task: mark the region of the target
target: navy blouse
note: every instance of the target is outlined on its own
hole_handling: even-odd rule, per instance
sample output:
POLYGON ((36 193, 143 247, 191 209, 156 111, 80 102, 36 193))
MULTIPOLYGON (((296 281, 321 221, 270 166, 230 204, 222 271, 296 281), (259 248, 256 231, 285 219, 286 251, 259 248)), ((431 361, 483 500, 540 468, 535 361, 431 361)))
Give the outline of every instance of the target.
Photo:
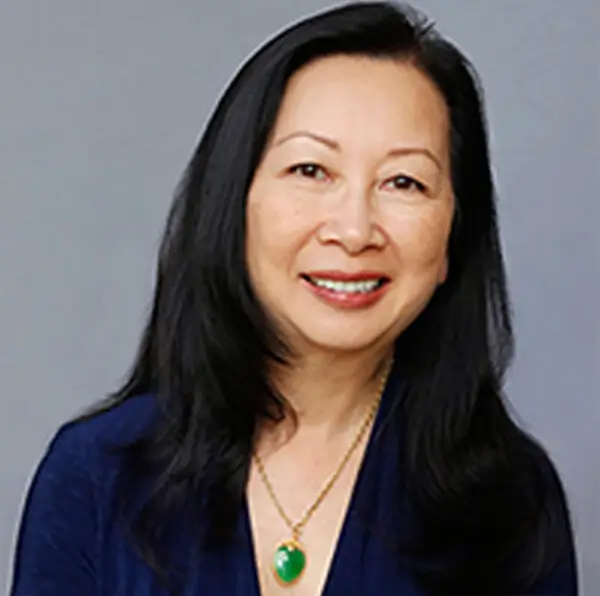
MULTIPOLYGON (((123 535, 115 514, 115 485, 120 467, 119 455, 107 450, 108 446, 126 442, 142 433, 156 416, 158 409, 153 395, 142 395, 94 418, 63 427, 55 437, 37 471, 28 495, 21 525, 16 552, 12 596, 166 596, 166 592, 123 535)), ((373 428, 322 596, 424 596, 380 534, 372 531, 373 527, 394 528, 394 533, 402 531, 403 520, 396 515, 398 508, 391 482, 398 463, 397 434, 389 418, 391 386, 397 382, 392 378, 388 384, 373 428), (367 510, 369 523, 364 523, 367 510)), ((184 596, 260 596, 247 507, 245 504, 239 515, 238 532, 240 539, 220 554, 204 553, 188 565, 184 596)), ((555 570, 528 594, 542 596, 573 596, 577 595, 575 555, 572 551, 555 570)), ((183 531, 176 533, 171 549, 178 561, 189 561, 193 538, 183 531)))

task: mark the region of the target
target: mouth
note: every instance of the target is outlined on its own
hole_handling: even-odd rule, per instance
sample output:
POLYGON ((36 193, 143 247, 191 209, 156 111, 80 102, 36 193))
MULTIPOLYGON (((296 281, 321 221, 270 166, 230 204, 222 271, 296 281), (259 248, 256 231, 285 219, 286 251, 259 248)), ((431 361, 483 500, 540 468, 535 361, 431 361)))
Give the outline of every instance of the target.
POLYGON ((327 291, 341 294, 354 295, 364 295, 378 291, 391 281, 387 276, 383 275, 370 274, 366 275, 344 275, 302 274, 301 277, 312 286, 327 291), (339 279, 343 277, 346 279, 339 279))

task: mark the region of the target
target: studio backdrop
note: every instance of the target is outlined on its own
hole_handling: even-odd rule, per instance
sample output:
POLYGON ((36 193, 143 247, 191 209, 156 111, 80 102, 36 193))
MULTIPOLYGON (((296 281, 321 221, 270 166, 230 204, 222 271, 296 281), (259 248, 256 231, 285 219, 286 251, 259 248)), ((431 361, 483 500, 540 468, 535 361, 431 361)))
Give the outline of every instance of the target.
MULTIPOLYGON (((331 5, 321 0, 183 0, 35 1, 2 0, 0 7, 0 430, 3 456, 0 460, 0 585, 7 584, 15 531, 26 487, 51 435, 61 423, 117 386, 132 358, 151 295, 157 243, 175 185, 220 91, 243 59, 273 31, 295 19, 331 5)), ((483 78, 491 129, 492 157, 498 185, 501 228, 516 317, 517 351, 507 388, 517 418, 542 441, 553 457, 566 484, 574 517, 583 595, 600 595, 599 339, 600 273, 599 223, 600 119, 600 28, 597 0, 425 0, 415 2, 468 54, 483 78)))

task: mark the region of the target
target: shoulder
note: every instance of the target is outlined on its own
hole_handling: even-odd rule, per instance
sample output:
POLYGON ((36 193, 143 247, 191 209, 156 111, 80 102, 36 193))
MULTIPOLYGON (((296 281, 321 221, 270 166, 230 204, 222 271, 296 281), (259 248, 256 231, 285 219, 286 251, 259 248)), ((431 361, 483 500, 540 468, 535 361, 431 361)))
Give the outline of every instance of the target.
POLYGON ((101 481, 101 476, 119 465, 118 449, 135 441, 145 435, 157 419, 159 410, 155 396, 151 394, 143 394, 129 399, 117 405, 63 425, 54 435, 42 460, 40 468, 51 466, 54 470, 81 467, 83 472, 93 480, 101 481))
POLYGON ((159 417, 159 408, 156 396, 151 393, 137 395, 112 406, 98 409, 95 413, 90 414, 63 425, 57 433, 57 437, 64 436, 76 441, 82 441, 86 446, 98 448, 116 446, 132 442, 143 435, 159 417))
POLYGON ((12 594, 53 594, 64 588, 70 593, 87 594, 94 592, 99 572, 99 537, 110 517, 114 485, 122 464, 117 447, 131 443, 141 437, 157 417, 158 411, 156 400, 152 395, 140 395, 121 404, 83 419, 62 426, 55 435, 37 468, 27 495, 20 525, 14 563, 14 585, 12 594))
POLYGON ((115 482, 122 465, 118 447, 129 444, 142 437, 156 419, 159 411, 156 400, 153 395, 140 395, 121 404, 86 418, 62 426, 53 438, 36 471, 28 492, 19 530, 15 561, 13 594, 54 593, 63 585, 80 593, 92 593, 98 572, 99 556, 97 551, 98 538, 109 521, 115 482))
POLYGON ((52 439, 36 470, 29 493, 30 501, 41 494, 47 495, 56 493, 60 494, 62 500, 68 501, 69 496, 75 498, 84 492, 93 490, 97 498, 109 489, 121 466, 120 448, 133 443, 147 433, 158 418, 159 410, 155 396, 150 393, 130 398, 122 403, 66 424, 59 428, 52 439))
POLYGON ((531 480, 522 486, 528 486, 534 497, 535 507, 537 515, 532 515, 533 527, 522 553, 521 565, 527 561, 523 569, 530 569, 530 575, 537 578, 531 594, 548 595, 573 596, 578 593, 578 576, 574 534, 568 493, 554 460, 535 438, 526 435, 522 454, 523 460, 527 462, 531 480))

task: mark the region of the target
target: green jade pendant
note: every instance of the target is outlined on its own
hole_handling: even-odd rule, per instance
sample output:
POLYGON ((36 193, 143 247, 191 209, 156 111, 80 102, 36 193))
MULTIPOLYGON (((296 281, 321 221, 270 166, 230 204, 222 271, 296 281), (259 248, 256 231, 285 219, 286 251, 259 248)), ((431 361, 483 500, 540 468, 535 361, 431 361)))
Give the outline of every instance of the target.
POLYGON ((275 552, 273 560, 273 570, 276 580, 283 586, 288 586, 297 582, 300 578, 306 566, 306 555, 300 543, 296 540, 292 539, 284 542, 279 545, 275 552))

